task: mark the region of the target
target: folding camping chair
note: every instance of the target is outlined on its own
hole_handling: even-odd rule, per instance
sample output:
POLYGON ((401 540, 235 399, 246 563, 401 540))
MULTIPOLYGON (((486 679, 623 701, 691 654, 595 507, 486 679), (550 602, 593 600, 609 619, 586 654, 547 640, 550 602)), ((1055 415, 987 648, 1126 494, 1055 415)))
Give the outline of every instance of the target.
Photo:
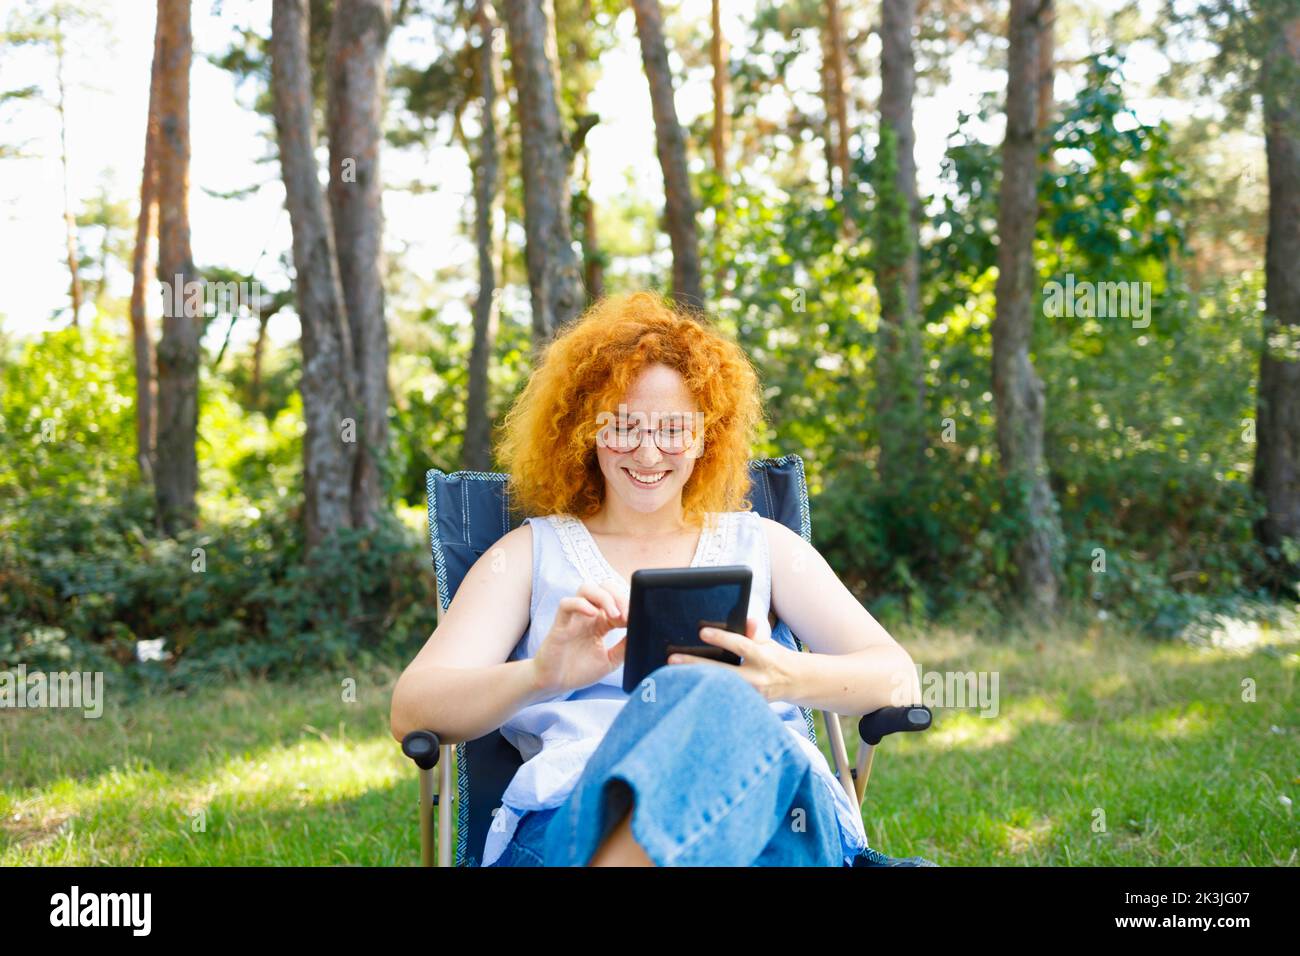
MULTIPOLYGON (((523 761, 519 752, 497 729, 477 739, 443 746, 434 732, 419 729, 404 736, 402 750, 419 768, 419 812, 423 866, 450 866, 451 815, 444 810, 443 795, 454 799, 457 827, 455 865, 475 867, 501 796, 523 761), (453 798, 453 751, 458 780, 453 798), (437 825, 437 863, 433 858, 437 825), (441 767, 436 787, 434 768, 441 767)), ((506 474, 466 471, 447 474, 433 468, 427 472, 428 523, 437 581, 439 621, 471 565, 501 538, 524 520, 507 501, 506 474)), ((931 713, 925 706, 887 707, 860 718, 857 762, 851 768, 838 715, 822 710, 838 776, 847 793, 862 805, 875 748, 883 737, 894 732, 926 730, 931 724, 931 713)), ((811 542, 809 506, 802 459, 795 454, 779 458, 750 461, 750 502, 755 511, 790 528, 811 542)), ((813 712, 801 706, 810 740, 817 745, 813 712)), ((804 646, 780 620, 773 628, 774 638, 783 631, 801 652, 804 646)))

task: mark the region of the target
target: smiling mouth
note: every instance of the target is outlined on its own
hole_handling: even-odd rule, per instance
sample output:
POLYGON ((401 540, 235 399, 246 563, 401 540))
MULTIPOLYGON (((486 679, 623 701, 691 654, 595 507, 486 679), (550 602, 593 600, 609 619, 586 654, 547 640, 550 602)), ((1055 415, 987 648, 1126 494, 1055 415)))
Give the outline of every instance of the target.
POLYGON ((622 469, 629 477, 632 482, 639 487, 649 488, 661 483, 666 479, 667 471, 655 473, 639 473, 645 475, 658 475, 651 480, 644 480, 638 476, 638 473, 624 467, 622 469))

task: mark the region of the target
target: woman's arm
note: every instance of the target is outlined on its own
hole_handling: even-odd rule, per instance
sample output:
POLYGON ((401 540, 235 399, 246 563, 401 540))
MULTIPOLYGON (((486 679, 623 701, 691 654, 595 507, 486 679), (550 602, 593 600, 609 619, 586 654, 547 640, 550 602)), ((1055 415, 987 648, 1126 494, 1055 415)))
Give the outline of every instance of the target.
POLYGON ((533 659, 510 661, 506 660, 529 624, 532 583, 532 529, 525 524, 505 535, 470 568, 436 630, 399 678, 393 692, 389 729, 398 741, 414 729, 437 732, 442 744, 452 744, 475 738, 496 729, 521 708, 552 695, 539 685, 533 659))
POLYGON ((887 706, 908 705, 921 702, 919 680, 911 657, 842 583, 819 552, 800 536, 780 523, 764 518, 771 559, 771 607, 811 652, 791 656, 790 690, 780 698, 799 705, 846 715, 862 715, 887 706))

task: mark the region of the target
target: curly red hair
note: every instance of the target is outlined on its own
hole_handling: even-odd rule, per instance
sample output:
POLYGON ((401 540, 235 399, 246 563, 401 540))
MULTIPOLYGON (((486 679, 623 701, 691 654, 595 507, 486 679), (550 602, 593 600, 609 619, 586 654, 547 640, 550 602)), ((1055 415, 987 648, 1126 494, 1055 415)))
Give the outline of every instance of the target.
POLYGON ((660 363, 678 371, 698 404, 705 424, 704 446, 682 493, 683 518, 698 528, 710 512, 747 510, 748 463, 756 431, 764 415, 758 376, 743 350, 702 317, 687 313, 657 294, 645 291, 605 297, 560 330, 542 352, 535 370, 503 421, 496 455, 509 474, 508 488, 515 506, 528 515, 567 513, 586 518, 597 513, 606 489, 595 451, 600 412, 615 412, 634 379, 649 365, 660 363))

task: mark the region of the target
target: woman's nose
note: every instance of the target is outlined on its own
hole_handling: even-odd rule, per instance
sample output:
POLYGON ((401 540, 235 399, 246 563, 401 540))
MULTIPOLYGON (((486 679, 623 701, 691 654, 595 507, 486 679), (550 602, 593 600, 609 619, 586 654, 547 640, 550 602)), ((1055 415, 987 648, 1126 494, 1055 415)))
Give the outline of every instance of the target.
POLYGON ((658 448, 653 433, 647 430, 642 432, 640 444, 633 452, 633 460, 644 465, 651 465, 659 463, 664 457, 658 448))

